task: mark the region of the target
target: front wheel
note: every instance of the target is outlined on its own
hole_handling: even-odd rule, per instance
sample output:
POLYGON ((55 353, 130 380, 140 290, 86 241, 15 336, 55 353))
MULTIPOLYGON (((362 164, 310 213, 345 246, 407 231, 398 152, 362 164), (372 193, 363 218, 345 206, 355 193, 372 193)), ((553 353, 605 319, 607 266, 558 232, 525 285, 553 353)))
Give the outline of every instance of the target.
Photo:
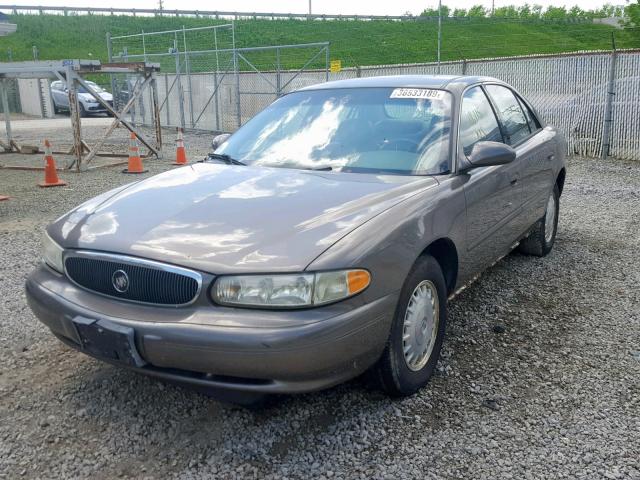
POLYGON ((546 256, 552 249, 556 238, 559 210, 559 200, 560 194, 558 186, 556 184, 548 199, 544 217, 537 222, 533 227, 528 237, 527 237, 520 242, 518 249, 521 253, 538 256, 546 256))
POLYGON ((406 396, 414 393, 428 382, 434 372, 440 353, 445 333, 447 314, 447 292, 442 271, 437 261, 432 256, 424 256, 417 261, 406 280, 401 291, 387 345, 377 366, 377 371, 384 390, 392 396, 406 396))

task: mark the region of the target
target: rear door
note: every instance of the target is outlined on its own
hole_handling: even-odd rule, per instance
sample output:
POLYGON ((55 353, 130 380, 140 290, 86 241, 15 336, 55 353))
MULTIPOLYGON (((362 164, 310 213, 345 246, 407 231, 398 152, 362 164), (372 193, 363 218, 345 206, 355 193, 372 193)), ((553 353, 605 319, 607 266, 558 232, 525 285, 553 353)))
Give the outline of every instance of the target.
POLYGON ((550 189, 553 184, 553 142, 551 142, 552 132, 543 130, 531 110, 522 99, 511 89, 503 85, 493 85, 486 85, 486 90, 494 105, 505 137, 505 142, 513 147, 517 153, 516 161, 519 165, 522 187, 522 209, 519 215, 518 235, 524 234, 535 222, 543 216, 550 189))
MULTIPOLYGON (((464 189, 467 208, 467 231, 466 235, 468 256, 474 270, 480 269, 506 253, 516 240, 517 223, 514 223, 521 206, 522 196, 519 179, 520 175, 518 162, 514 161, 510 164, 469 169, 464 175, 467 177, 464 189)), ((459 131, 459 148, 468 157, 475 144, 480 141, 490 141, 505 142, 496 114, 482 86, 475 86, 465 92, 461 105, 459 131)))

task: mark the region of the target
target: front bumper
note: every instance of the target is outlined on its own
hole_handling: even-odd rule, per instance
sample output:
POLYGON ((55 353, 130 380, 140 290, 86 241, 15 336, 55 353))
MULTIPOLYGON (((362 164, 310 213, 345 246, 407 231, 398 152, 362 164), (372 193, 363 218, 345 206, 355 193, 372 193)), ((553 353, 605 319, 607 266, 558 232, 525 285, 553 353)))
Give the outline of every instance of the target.
POLYGON ((135 346, 146 365, 128 368, 168 380, 217 389, 259 393, 299 393, 327 388, 361 374, 379 358, 387 340, 397 297, 390 295, 337 314, 335 309, 327 309, 326 318, 319 317, 317 308, 313 321, 309 321, 305 311, 271 312, 283 317, 282 327, 272 324, 263 328, 248 322, 243 327, 243 316, 248 317, 256 313, 247 310, 205 305, 177 308, 133 305, 113 299, 100 298, 75 286, 65 277, 41 265, 28 277, 26 284, 27 300, 34 313, 61 340, 78 350, 84 351, 73 319, 79 317, 106 321, 133 328, 135 346), (223 315, 226 321, 218 325, 215 320, 223 315), (300 325, 295 324, 296 317, 300 317, 300 325))

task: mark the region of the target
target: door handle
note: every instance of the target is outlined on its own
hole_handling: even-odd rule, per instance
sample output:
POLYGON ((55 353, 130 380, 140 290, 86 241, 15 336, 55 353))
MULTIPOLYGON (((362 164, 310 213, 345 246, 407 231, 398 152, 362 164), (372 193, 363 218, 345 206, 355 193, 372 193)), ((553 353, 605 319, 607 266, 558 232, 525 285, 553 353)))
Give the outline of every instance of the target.
POLYGON ((518 183, 518 179, 516 178, 517 179, 512 179, 510 182, 511 185, 514 186, 518 183))

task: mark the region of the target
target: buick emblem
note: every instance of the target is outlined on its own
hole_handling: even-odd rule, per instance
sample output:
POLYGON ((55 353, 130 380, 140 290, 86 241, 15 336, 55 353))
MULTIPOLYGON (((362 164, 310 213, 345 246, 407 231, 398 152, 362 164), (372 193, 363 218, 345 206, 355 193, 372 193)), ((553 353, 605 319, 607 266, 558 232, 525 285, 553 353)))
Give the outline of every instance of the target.
POLYGON ((113 273, 112 278, 112 283, 113 287, 116 291, 120 293, 124 293, 128 290, 129 286, 129 278, 126 272, 122 270, 118 270, 113 273))

